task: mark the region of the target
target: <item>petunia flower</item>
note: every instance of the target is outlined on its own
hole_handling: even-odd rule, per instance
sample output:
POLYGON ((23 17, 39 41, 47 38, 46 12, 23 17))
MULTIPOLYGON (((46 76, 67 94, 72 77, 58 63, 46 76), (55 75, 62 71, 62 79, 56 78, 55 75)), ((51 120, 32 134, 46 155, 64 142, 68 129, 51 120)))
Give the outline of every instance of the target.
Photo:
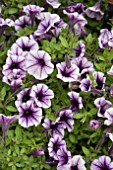
POLYGON ((104 73, 100 72, 96 72, 95 74, 94 72, 95 79, 94 77, 96 84, 97 84, 95 88, 99 90, 104 90, 104 88, 106 77, 104 77, 104 73))
POLYGON ((51 106, 51 102, 50 99, 54 98, 54 94, 52 90, 49 89, 47 85, 43 84, 37 84, 39 85, 35 85, 31 88, 31 92, 30 95, 34 100, 36 104, 38 107, 49 108, 51 106))
POLYGON ((22 127, 27 128, 34 125, 36 126, 40 124, 42 119, 42 109, 37 107, 34 107, 33 103, 31 102, 33 101, 28 101, 25 103, 21 104, 19 108, 18 107, 19 115, 19 123, 22 127))
POLYGON ((112 124, 113 124, 113 108, 110 108, 106 110, 104 116, 104 117, 108 119, 109 120, 105 120, 104 123, 104 124, 108 126, 112 124))
POLYGON ((65 125, 68 131, 71 132, 72 131, 74 127, 73 128, 74 123, 73 114, 71 110, 63 110, 65 111, 61 111, 58 119, 59 121, 60 122, 65 125))
POLYGON ((113 170, 113 162, 111 162, 111 158, 108 156, 102 155, 104 156, 100 156, 99 159, 95 159, 91 164, 91 165, 90 169, 93 170, 113 170))
POLYGON ((79 43, 77 47, 72 49, 75 51, 76 55, 76 57, 83 57, 85 53, 85 45, 86 44, 82 43, 82 41, 79 41, 79 43))
POLYGON ((46 0, 46 2, 54 8, 58 8, 61 4, 57 1, 59 0, 46 0))
POLYGON ((101 29, 100 32, 100 34, 98 38, 99 47, 103 49, 103 48, 108 47, 108 43, 109 41, 112 37, 112 32, 110 30, 106 29, 101 29))
POLYGON ((30 96, 31 90, 30 88, 25 88, 17 94, 17 101, 16 99, 15 104, 17 108, 17 109, 22 105, 20 104, 26 103, 28 101, 33 101, 34 99, 30 96))
POLYGON ((0 27, 4 26, 5 24, 5 20, 2 18, 0 18, 0 27))
POLYGON ((72 91, 68 93, 68 95, 70 98, 71 105, 70 106, 70 110, 72 110, 72 112, 77 113, 78 110, 83 108, 82 97, 79 96, 79 93, 77 93, 73 91, 72 91))
POLYGON ((4 25, 6 25, 10 27, 14 26, 14 21, 8 18, 6 18, 5 21, 4 25))
POLYGON ((70 68, 67 68, 66 63, 67 62, 63 62, 56 64, 56 66, 58 71, 57 78, 58 78, 64 81, 65 82, 69 82, 76 81, 78 79, 79 73, 79 68, 75 65, 73 64, 72 63, 70 68))
POLYGON ((31 152, 26 155, 29 156, 34 156, 35 157, 44 155, 44 153, 45 153, 43 148, 41 147, 36 149, 35 149, 31 151, 31 152))
POLYGON ((27 57, 26 64, 27 68, 26 68, 29 74, 34 76, 37 79, 42 80, 48 77, 48 74, 51 74, 53 72, 54 66, 51 62, 51 58, 49 54, 46 52, 42 50, 33 50, 31 51, 30 51, 28 56, 27 57))
POLYGON ((35 17, 39 15, 44 9, 43 7, 38 6, 30 4, 29 5, 23 6, 23 10, 22 11, 26 13, 26 15, 30 16, 34 16, 35 17))
POLYGON ((73 30, 72 30, 75 36, 76 35, 81 35, 86 36, 88 34, 85 28, 86 23, 80 22, 82 23, 77 23, 73 26, 73 30))
POLYGON ((81 90, 81 91, 86 92, 91 91, 92 84, 92 80, 91 82, 90 78, 85 78, 81 80, 81 84, 79 86, 81 90))
POLYGON ((113 74, 113 64, 110 69, 107 73, 108 74, 112 76, 113 74))
POLYGON ((26 16, 22 16, 20 17, 16 20, 15 21, 14 26, 16 31, 17 31, 22 28, 23 28, 27 25, 31 26, 32 25, 32 21, 31 21, 30 17, 25 15, 26 16))
POLYGON ((96 120, 91 120, 90 123, 90 127, 94 130, 95 130, 100 127, 101 123, 100 121, 96 120))
POLYGON ((104 13, 100 10, 101 0, 97 0, 99 1, 93 6, 86 9, 85 13, 86 13, 88 17, 92 18, 96 18, 96 20, 101 20, 103 17, 104 13))
POLYGON ((43 122, 42 125, 46 130, 49 130, 51 127, 52 122, 49 118, 45 118, 44 120, 44 124, 43 122))
POLYGON ((2 114, 0 114, 0 124, 2 124, 2 128, 4 136, 4 138, 5 140, 7 136, 7 132, 10 124, 14 121, 18 119, 18 115, 10 116, 6 116, 2 114))
POLYGON ((59 170, 59 167, 61 169, 62 167, 62 170, 64 165, 70 164, 71 160, 71 152, 67 150, 67 149, 64 145, 62 148, 57 151, 57 154, 59 162, 57 166, 57 170, 59 170))
POLYGON ((83 14, 85 10, 84 11, 85 6, 81 3, 77 3, 77 4, 69 6, 65 8, 68 12, 72 13, 76 12, 80 14, 83 14))
POLYGON ((97 116, 100 117, 105 117, 105 111, 111 107, 112 105, 112 103, 104 98, 105 97, 99 97, 101 98, 97 98, 94 102, 94 103, 99 110, 98 111, 97 116))
POLYGON ((49 156, 55 158, 53 159, 58 160, 57 151, 63 147, 64 145, 66 148, 66 142, 63 140, 62 139, 60 136, 56 135, 54 136, 52 137, 54 138, 50 138, 50 140, 48 144, 48 146, 49 156))

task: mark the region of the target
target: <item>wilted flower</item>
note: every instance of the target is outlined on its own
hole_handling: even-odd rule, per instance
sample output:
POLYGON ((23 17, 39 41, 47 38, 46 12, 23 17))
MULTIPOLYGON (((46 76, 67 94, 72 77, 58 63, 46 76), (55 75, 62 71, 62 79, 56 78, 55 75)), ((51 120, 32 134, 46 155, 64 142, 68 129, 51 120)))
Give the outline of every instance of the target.
POLYGON ((81 83, 79 87, 80 87, 81 91, 86 92, 90 91, 92 86, 92 80, 91 82, 90 78, 85 78, 81 80, 81 83))
POLYGON ((56 66, 58 70, 57 78, 58 78, 64 81, 65 82, 69 82, 76 81, 78 78, 79 72, 79 68, 75 65, 73 64, 72 63, 70 68, 67 68, 66 63, 67 62, 61 62, 62 63, 58 63, 56 66))
POLYGON ((18 110, 18 108, 22 105, 20 104, 26 103, 26 102, 31 100, 32 101, 33 100, 31 96, 30 97, 31 89, 29 88, 25 88, 17 94, 17 101, 16 99, 15 104, 18 110))
POLYGON ((77 4, 70 6, 66 7, 66 10, 71 13, 78 12, 76 13, 83 14, 84 12, 84 10, 85 6, 81 3, 77 3, 77 4))
POLYGON ((113 84, 111 84, 110 89, 110 95, 113 96, 113 84))
POLYGON ((100 10, 101 0, 97 0, 99 1, 93 6, 86 9, 86 13, 88 17, 92 18, 96 18, 96 20, 101 20, 103 17, 104 13, 100 10))
POLYGON ((71 105, 70 106, 70 110, 72 110, 72 112, 77 113, 78 110, 83 108, 82 99, 83 98, 78 95, 80 94, 73 91, 72 91, 68 93, 68 95, 70 98, 71 105))
POLYGON ((27 66, 27 70, 29 74, 34 76, 35 78, 40 80, 44 79, 48 77, 48 74, 51 74, 53 72, 54 66, 51 62, 51 58, 49 54, 46 52, 42 50, 32 50, 27 57, 26 66, 27 66))
POLYGON ((113 108, 108 108, 110 109, 107 109, 104 115, 104 117, 108 119, 109 120, 105 120, 104 123, 104 124, 109 126, 109 125, 113 124, 113 108))
POLYGON ((46 0, 46 2, 54 8, 58 8, 61 4, 57 1, 59 0, 46 0))
POLYGON ((54 98, 54 94, 52 90, 49 89, 47 85, 43 84, 37 84, 39 85, 35 85, 31 88, 31 92, 30 95, 34 100, 36 104, 38 107, 49 108, 51 106, 51 102, 50 99, 54 98))
POLYGON ((34 107, 33 103, 31 101, 27 101, 26 103, 21 104, 19 108, 18 107, 19 115, 19 124, 23 127, 27 128, 34 125, 36 126, 39 125, 42 119, 42 109, 37 107, 34 107))
POLYGON ((83 22, 79 23, 78 23, 74 25, 73 29, 73 33, 76 35, 81 35, 86 36, 87 34, 87 30, 86 32, 85 27, 86 23, 81 23, 83 22))
POLYGON ((102 155, 104 156, 100 156, 99 159, 94 160, 91 164, 91 168, 90 166, 91 170, 112 170, 113 168, 113 162, 111 162, 111 158, 108 156, 102 155))
POLYGON ((82 41, 79 41, 79 45, 75 48, 72 49, 75 51, 76 55, 76 57, 83 57, 85 53, 85 45, 86 44, 82 43, 82 41))
POLYGON ((113 75, 113 64, 110 69, 107 73, 107 74, 112 75, 113 75))
POLYGON ((70 164, 71 160, 71 152, 67 150, 67 149, 64 145, 62 148, 57 151, 57 154, 59 162, 57 168, 57 170, 59 170, 59 168, 63 168, 64 165, 69 164, 70 164))
POLYGON ((31 21, 30 17, 26 16, 22 16, 20 17, 16 20, 15 21, 14 26, 16 31, 17 31, 22 28, 23 28, 27 25, 31 26, 32 25, 32 21, 31 21))
POLYGON ((110 39, 112 36, 112 32, 110 30, 106 29, 101 29, 100 31, 100 35, 98 39, 99 47, 102 48, 108 47, 108 43, 110 39))
POLYGON ((2 114, 0 114, 0 124, 2 124, 2 128, 4 136, 5 139, 7 136, 7 132, 10 124, 14 121, 18 119, 18 115, 10 116, 6 116, 2 114))
POLYGON ((96 120, 91 120, 90 123, 90 127, 94 130, 95 130, 100 127, 101 123, 100 121, 96 120))
POLYGON ((35 157, 44 155, 44 149, 41 147, 37 149, 35 149, 26 155, 29 156, 34 156, 35 157))
POLYGON ((23 12, 27 13, 25 14, 29 16, 34 16, 35 17, 39 15, 44 9, 43 7, 38 6, 30 4, 29 5, 23 6, 23 12))
POLYGON ((104 98, 105 97, 99 97, 101 98, 97 98, 94 102, 94 103, 99 110, 98 111, 98 115, 97 113, 98 117, 105 117, 105 111, 111 107, 112 105, 112 103, 104 98))
POLYGON ((58 121, 65 125, 69 132, 70 132, 74 129, 73 128, 74 123, 73 114, 71 110, 63 110, 65 111, 61 111, 58 119, 60 120, 58 121))
POLYGON ((104 73, 100 72, 96 72, 95 74, 94 72, 95 80, 96 84, 97 84, 95 88, 99 90, 103 90, 104 88, 106 77, 104 77, 104 73))
POLYGON ((56 160, 58 160, 57 152, 59 148, 60 150, 64 145, 66 148, 66 142, 63 140, 62 139, 60 136, 56 135, 54 136, 52 137, 54 138, 50 138, 50 140, 48 144, 49 157, 50 155, 52 157, 56 160))

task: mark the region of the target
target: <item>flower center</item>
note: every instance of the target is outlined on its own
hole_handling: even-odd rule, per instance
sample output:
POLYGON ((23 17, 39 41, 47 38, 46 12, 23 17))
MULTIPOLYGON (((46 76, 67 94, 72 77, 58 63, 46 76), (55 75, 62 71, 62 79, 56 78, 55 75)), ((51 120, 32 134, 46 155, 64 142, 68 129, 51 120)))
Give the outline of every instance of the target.
POLYGON ((15 69, 19 68, 19 64, 14 62, 14 63, 11 64, 10 69, 15 69))
POLYGON ((25 46, 21 49, 24 51, 30 51, 30 47, 26 46, 25 46))
POLYGON ((37 95, 38 100, 41 100, 43 97, 43 95, 40 91, 37 95))
POLYGON ((27 116, 31 114, 31 110, 27 109, 29 110, 25 110, 24 113, 24 115, 27 116))
POLYGON ((45 61, 43 59, 39 59, 38 62, 41 66, 45 66, 45 61))
POLYGON ((78 170, 77 166, 71 166, 71 170, 78 170))
POLYGON ((25 94, 22 99, 22 102, 28 102, 26 101, 30 100, 30 98, 29 94, 25 94))

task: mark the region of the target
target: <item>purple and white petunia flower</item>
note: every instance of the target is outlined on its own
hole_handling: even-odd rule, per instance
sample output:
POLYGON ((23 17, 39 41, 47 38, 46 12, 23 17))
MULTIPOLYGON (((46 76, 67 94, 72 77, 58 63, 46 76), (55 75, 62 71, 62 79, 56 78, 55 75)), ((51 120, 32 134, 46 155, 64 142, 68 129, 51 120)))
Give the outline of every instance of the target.
POLYGON ((80 14, 83 14, 85 10, 84 11, 85 6, 81 3, 77 3, 77 4, 70 6, 69 6, 65 8, 68 12, 72 13, 76 12, 80 14))
POLYGON ((105 117, 105 111, 111 107, 112 105, 112 103, 104 98, 105 97, 99 97, 101 98, 97 98, 94 102, 94 103, 99 110, 98 111, 97 116, 100 117, 105 117))
POLYGON ((108 43, 111 38, 112 38, 112 34, 111 30, 105 29, 101 29, 100 31, 100 35, 98 39, 99 47, 102 48, 108 47, 108 43))
POLYGON ((90 123, 90 128, 91 126, 92 130, 95 130, 100 127, 101 123, 100 121, 96 120, 91 120, 90 123))
POLYGON ((75 51, 76 55, 76 57, 83 57, 85 53, 85 45, 86 44, 82 43, 82 41, 79 41, 79 43, 77 47, 72 49, 75 51))
POLYGON ((79 93, 77 93, 73 91, 72 91, 68 93, 68 95, 70 98, 71 105, 70 106, 70 110, 72 110, 72 112, 77 113, 78 110, 83 108, 82 97, 79 96, 79 93))
POLYGON ((113 143, 113 133, 107 133, 107 138, 108 136, 113 143))
POLYGON ((45 151, 42 147, 38 147, 40 148, 37 148, 33 150, 29 153, 28 152, 27 156, 34 156, 35 157, 44 155, 45 151))
POLYGON ((22 127, 27 128, 34 125, 36 126, 40 124, 42 119, 42 109, 37 107, 34 107, 33 103, 31 102, 33 101, 28 101, 25 103, 21 104, 19 108, 18 107, 19 115, 19 123, 22 127))
POLYGON ((48 77, 49 76, 47 75, 52 73, 54 69, 54 65, 51 63, 51 59, 50 55, 46 52, 42 50, 33 50, 31 51, 30 51, 28 56, 27 57, 26 64, 28 73, 31 75, 32 75, 37 79, 42 80, 48 77))
POLYGON ((92 82, 88 76, 87 78, 85 78, 81 80, 81 84, 79 86, 81 90, 81 91, 86 92, 91 91, 92 83, 92 82))
POLYGON ((50 140, 48 144, 48 146, 49 156, 55 158, 53 159, 58 160, 57 151, 63 147, 64 145, 66 148, 66 142, 63 140, 62 139, 60 136, 56 135, 54 136, 52 137, 54 138, 50 138, 50 140))
POLYGON ((99 159, 95 159, 91 164, 91 165, 90 169, 93 170, 113 170, 113 162, 111 162, 111 158, 108 156, 102 155, 104 156, 100 156, 99 159))
POLYGON ((14 21, 8 18, 6 19, 5 20, 4 26, 5 25, 6 25, 10 27, 14 26, 14 21))
POLYGON ((113 96, 113 84, 111 84, 110 89, 110 96, 113 96))
POLYGON ((25 15, 26 16, 22 16, 20 17, 16 20, 15 21, 14 26, 16 31, 17 31, 22 28, 23 28, 27 25, 31 26, 32 25, 32 21, 31 21, 30 17, 25 15))
POLYGON ((29 16, 34 16, 35 17, 39 15, 44 9, 43 7, 38 6, 30 4, 29 5, 23 6, 23 12, 27 13, 25 14, 29 16))
POLYGON ((54 8, 58 8, 61 4, 57 1, 59 0, 46 0, 46 2, 54 8))
POLYGON ((100 8, 101 4, 101 0, 98 0, 98 1, 94 6, 87 8, 85 12, 87 15, 87 16, 91 18, 95 18, 97 20, 101 20, 102 19, 104 14, 101 10, 100 8))
POLYGON ((49 89, 47 85, 43 84, 37 84, 39 85, 35 85, 31 88, 31 92, 30 95, 34 100, 36 104, 38 107, 49 108, 51 105, 51 100, 50 99, 54 98, 54 94, 52 90, 49 89))
POLYGON ((78 79, 79 73, 79 68, 75 65, 73 64, 72 63, 70 68, 67 68, 66 63, 67 62, 63 62, 56 64, 56 66, 58 71, 57 78, 58 78, 64 81, 65 82, 69 82, 76 81, 78 79))
POLYGON ((62 168, 63 170, 63 166, 64 166, 68 164, 70 164, 71 160, 71 152, 67 150, 67 149, 64 145, 62 148, 57 151, 57 154, 59 162, 57 166, 57 170, 61 169, 62 168))
POLYGON ((9 55, 6 60, 6 63, 3 67, 3 71, 2 72, 4 76, 9 77, 13 77, 14 71, 15 70, 19 70, 23 72, 24 72, 26 68, 25 59, 24 55, 19 56, 21 55, 10 55, 12 56, 9 55))
POLYGON ((73 114, 71 110, 63 110, 65 111, 61 111, 58 119, 60 120, 58 121, 65 125, 68 131, 71 132, 72 131, 74 127, 73 128, 74 123, 73 114))
POLYGON ((0 124, 2 124, 2 128, 4 136, 5 139, 7 136, 7 132, 10 124, 14 121, 18 119, 18 115, 10 116, 6 116, 2 114, 0 114, 0 124))
POLYGON ((12 49, 15 48, 17 48, 17 45, 20 49, 21 50, 26 54, 26 53, 31 51, 32 50, 37 50, 38 51, 39 50, 39 46, 37 42, 35 40, 31 39, 26 36, 21 36, 23 37, 18 38, 14 44, 12 45, 12 49))
POLYGON ((86 36, 87 34, 87 30, 86 32, 85 27, 86 23, 81 23, 83 22, 79 23, 76 23, 73 28, 73 33, 76 35, 81 35, 86 36))
POLYGON ((97 84, 95 88, 99 90, 104 90, 104 88, 106 77, 104 77, 104 73, 100 72, 96 72, 94 73, 95 79, 94 77, 96 84, 97 84))
POLYGON ((0 18, 0 27, 4 26, 5 24, 5 20, 2 18, 0 18))
POLYGON ((105 118, 106 118, 108 119, 104 121, 104 124, 108 126, 112 124, 113 124, 113 108, 110 108, 106 110, 105 115, 104 113, 105 118))
POLYGON ((31 90, 30 88, 25 88, 17 94, 17 101, 16 99, 15 104, 17 108, 17 109, 22 105, 20 104, 26 103, 28 101, 34 101, 34 99, 30 96, 31 90))
POLYGON ((108 46, 111 48, 113 48, 113 30, 111 30, 111 35, 112 33, 111 37, 108 42, 108 46))
POLYGON ((107 73, 108 74, 112 76, 113 74, 113 64, 110 69, 107 73))
POLYGON ((51 127, 52 122, 49 118, 45 118, 44 121, 45 122, 41 125, 45 128, 43 129, 49 130, 51 127))
POLYGON ((83 58, 79 57, 77 58, 73 57, 71 58, 72 64, 74 64, 78 67, 80 71, 80 75, 78 75, 82 78, 86 78, 86 74, 90 74, 94 72, 93 63, 89 61, 88 61, 86 57, 81 57, 83 58))

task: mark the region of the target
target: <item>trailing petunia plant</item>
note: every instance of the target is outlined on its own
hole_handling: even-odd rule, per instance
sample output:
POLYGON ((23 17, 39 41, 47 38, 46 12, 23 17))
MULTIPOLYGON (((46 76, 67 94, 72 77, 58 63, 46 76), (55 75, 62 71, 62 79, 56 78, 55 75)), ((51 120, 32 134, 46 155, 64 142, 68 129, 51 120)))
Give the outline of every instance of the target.
POLYGON ((34 0, 11 0, 7 1, 3 0, 0 3, 0 94, 0 156, 0 170, 82 170, 113 170, 113 76, 113 45, 112 10, 113 6, 112 1, 98 0, 97 2, 84 0, 79 2, 76 0, 71 1, 65 0, 44 0, 40 1, 34 0))

